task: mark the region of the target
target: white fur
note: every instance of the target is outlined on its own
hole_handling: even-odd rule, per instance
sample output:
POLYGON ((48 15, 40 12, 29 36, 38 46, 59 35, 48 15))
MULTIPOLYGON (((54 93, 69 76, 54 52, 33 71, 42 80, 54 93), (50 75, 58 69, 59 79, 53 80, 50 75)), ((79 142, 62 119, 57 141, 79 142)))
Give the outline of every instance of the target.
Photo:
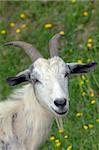
MULTIPOLYGON (((54 116, 61 117, 53 111, 52 108, 57 111, 61 111, 54 105, 54 100, 58 98, 65 98, 68 100, 68 81, 67 77, 65 80, 64 75, 66 70, 65 69, 65 64, 59 57, 55 57, 48 60, 42 59, 38 59, 33 65, 34 67, 31 73, 31 78, 34 78, 34 76, 38 77, 42 84, 38 83, 34 85, 30 83, 17 90, 11 95, 9 97, 7 101, 4 101, 0 103, 0 150, 35 150, 39 147, 43 140, 45 140, 47 136, 49 130, 51 126, 52 122, 54 116), (8 147, 4 149, 2 147, 5 146, 9 146, 8 147)), ((63 108, 68 110, 68 103, 67 101, 67 105, 63 108)))
POLYGON ((19 150, 17 149, 24 150, 33 150, 37 149, 37 148, 47 135, 51 125, 52 121, 52 115, 49 111, 45 110, 42 106, 40 106, 36 99, 33 89, 32 85, 30 83, 22 88, 16 91, 14 95, 11 95, 11 99, 14 99, 3 102, 0 103, 0 128, 2 132, 0 135, 0 139, 9 143, 11 144, 9 145, 13 145, 14 143, 14 148, 13 146, 11 147, 12 149, 10 150, 19 150), (15 113, 17 113, 17 117, 13 123, 12 116, 15 113), (10 139, 13 139, 18 140, 15 143, 11 142, 10 139), (17 136, 17 139, 14 138, 17 136))

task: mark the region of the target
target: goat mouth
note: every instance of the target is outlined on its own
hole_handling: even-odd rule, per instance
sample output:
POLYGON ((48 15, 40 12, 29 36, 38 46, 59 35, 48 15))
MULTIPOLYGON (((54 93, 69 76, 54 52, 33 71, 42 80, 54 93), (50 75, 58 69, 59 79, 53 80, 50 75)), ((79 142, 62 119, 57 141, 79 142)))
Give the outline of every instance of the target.
POLYGON ((64 112, 60 112, 56 111, 53 107, 51 107, 54 112, 60 115, 63 115, 67 113, 67 110, 63 111, 64 112))

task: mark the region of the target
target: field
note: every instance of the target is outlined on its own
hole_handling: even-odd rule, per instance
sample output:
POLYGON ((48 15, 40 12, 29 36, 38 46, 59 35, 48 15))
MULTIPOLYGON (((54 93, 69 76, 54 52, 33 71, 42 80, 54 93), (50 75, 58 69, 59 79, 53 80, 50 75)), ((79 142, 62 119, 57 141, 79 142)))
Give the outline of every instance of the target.
POLYGON ((64 61, 69 62, 88 63, 94 61, 98 63, 94 71, 88 74, 80 75, 76 75, 70 76, 69 83, 70 105, 70 109, 68 114, 66 118, 64 118, 64 130, 58 130, 56 123, 55 121, 49 135, 48 139, 40 149, 41 150, 99 150, 99 100, 99 63, 98 65, 99 57, 99 1, 89 0, 84 1, 78 0, 71 0, 49 1, 45 0, 41 1, 31 1, 25 0, 23 1, 0 1, 0 99, 2 100, 6 98, 13 89, 13 88, 8 86, 6 82, 7 77, 15 75, 19 72, 27 68, 31 63, 30 59, 27 56, 22 49, 11 47, 5 47, 4 43, 14 40, 21 40, 32 43, 37 47, 44 57, 48 59, 48 42, 51 37, 56 33, 64 30, 65 36, 61 39, 59 52, 64 61))

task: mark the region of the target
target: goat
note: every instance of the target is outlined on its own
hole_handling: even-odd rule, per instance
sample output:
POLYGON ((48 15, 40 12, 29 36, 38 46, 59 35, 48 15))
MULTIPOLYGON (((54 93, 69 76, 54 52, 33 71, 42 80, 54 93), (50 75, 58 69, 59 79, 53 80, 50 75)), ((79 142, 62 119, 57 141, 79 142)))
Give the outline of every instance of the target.
POLYGON ((0 150, 37 150, 41 144, 47 137, 49 129, 51 126, 54 118, 61 118, 67 114, 69 109, 69 103, 68 98, 69 100, 68 87, 68 76, 71 74, 87 73, 89 71, 97 64, 94 62, 87 64, 69 63, 65 63, 58 55, 58 39, 62 36, 59 32, 50 40, 49 45, 49 50, 51 58, 49 59, 44 59, 42 55, 30 44, 25 42, 19 41, 14 41, 6 43, 5 45, 11 45, 16 46, 25 50, 25 51, 33 61, 32 65, 26 70, 21 72, 14 77, 7 78, 8 84, 12 86, 17 85, 24 82, 28 82, 29 83, 16 90, 8 97, 7 101, 0 102, 0 150))

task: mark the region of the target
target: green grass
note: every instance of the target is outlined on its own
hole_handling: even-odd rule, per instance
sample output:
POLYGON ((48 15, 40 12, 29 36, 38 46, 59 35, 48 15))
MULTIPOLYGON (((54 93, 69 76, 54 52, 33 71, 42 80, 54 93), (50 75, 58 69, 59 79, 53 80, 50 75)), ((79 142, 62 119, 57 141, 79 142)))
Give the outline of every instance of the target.
MULTIPOLYGON (((70 0, 65 1, 25 1, 21 2, 15 1, 10 1, 0 2, 0 99, 5 99, 13 89, 7 85, 6 80, 8 76, 14 75, 28 67, 31 63, 31 62, 21 49, 9 47, 4 47, 3 43, 13 40, 21 40, 29 42, 34 44, 39 50, 45 58, 48 58, 48 42, 51 37, 56 33, 62 30, 66 31, 65 32, 65 37, 61 40, 60 47, 60 56, 67 62, 74 62, 81 61, 87 63, 91 61, 96 61, 98 64, 99 58, 99 22, 99 2, 97 1, 93 2, 93 0, 85 1, 81 1, 79 0, 74 3, 70 0), (44 28, 45 23, 50 23, 54 26, 49 29, 44 28), (87 47, 88 42, 88 38, 92 38, 92 47, 90 48, 87 47), (26 16, 24 19, 20 18, 20 13, 24 13, 26 16), (18 33, 15 32, 16 28, 20 28, 22 32, 18 33), (10 27, 10 22, 15 22, 15 27, 10 27), (27 24, 26 28, 23 29, 21 28, 22 24, 27 24), (6 30, 7 34, 1 34, 1 30, 6 30), (83 16, 85 12, 87 12, 87 16, 83 16)), ((95 71, 84 76, 71 76, 69 81, 70 103, 70 110, 67 118, 64 118, 64 133, 60 134, 57 128, 56 123, 54 123, 51 131, 50 132, 49 137, 52 135, 61 142, 61 146, 57 148, 54 140, 52 141, 48 138, 47 142, 39 150, 66 150, 69 145, 73 145, 71 149, 76 150, 99 150, 99 123, 95 121, 99 118, 99 105, 98 101, 99 97, 99 67, 97 64, 95 71), (78 117, 75 115, 79 112, 82 112, 82 116, 78 117), (91 104, 92 99, 96 101, 96 104, 91 104), (64 139, 64 135, 68 135, 68 139, 64 139), (91 129, 88 126, 90 124, 94 125, 91 129), (82 127, 87 124, 87 130, 82 127), (86 94, 83 97, 82 94, 86 94), (94 95, 92 96, 92 92, 94 95)))

